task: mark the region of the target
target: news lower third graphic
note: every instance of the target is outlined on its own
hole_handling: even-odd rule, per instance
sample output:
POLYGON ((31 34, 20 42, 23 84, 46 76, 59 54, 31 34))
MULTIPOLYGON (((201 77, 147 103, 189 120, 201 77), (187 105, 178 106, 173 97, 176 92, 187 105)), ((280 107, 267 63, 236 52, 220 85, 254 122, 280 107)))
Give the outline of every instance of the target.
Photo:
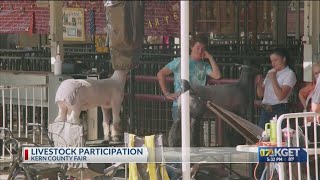
POLYGON ((307 160, 307 153, 303 148, 293 147, 259 147, 258 150, 258 158, 259 162, 306 162, 307 160))
MULTIPOLYGON (((161 147, 163 148, 155 147, 79 147, 25 147, 23 150, 23 163, 107 163, 105 162, 114 163, 182 163, 184 154, 182 152, 182 148, 161 147)), ((190 147, 190 158, 189 163, 254 163, 258 162, 256 154, 247 152, 240 152, 234 147, 224 147, 196 148, 190 147)))
POLYGON ((131 162, 146 163, 148 158, 148 152, 147 148, 143 147, 138 148, 134 147, 135 148, 124 147, 96 148, 78 147, 72 148, 74 147, 27 147, 23 149, 23 162, 26 163, 82 163, 93 163, 98 162, 96 163, 115 162, 131 162))

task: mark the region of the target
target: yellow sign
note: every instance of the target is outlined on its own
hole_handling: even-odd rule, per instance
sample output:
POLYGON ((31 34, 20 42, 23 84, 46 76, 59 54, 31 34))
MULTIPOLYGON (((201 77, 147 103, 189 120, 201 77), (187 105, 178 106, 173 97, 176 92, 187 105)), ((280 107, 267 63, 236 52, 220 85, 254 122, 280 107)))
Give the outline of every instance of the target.
POLYGON ((68 41, 85 41, 85 28, 84 13, 84 9, 82 8, 63 8, 63 40, 68 41))
POLYGON ((105 35, 95 35, 95 42, 96 52, 101 53, 107 53, 109 50, 107 46, 107 42, 106 40, 107 36, 105 35))

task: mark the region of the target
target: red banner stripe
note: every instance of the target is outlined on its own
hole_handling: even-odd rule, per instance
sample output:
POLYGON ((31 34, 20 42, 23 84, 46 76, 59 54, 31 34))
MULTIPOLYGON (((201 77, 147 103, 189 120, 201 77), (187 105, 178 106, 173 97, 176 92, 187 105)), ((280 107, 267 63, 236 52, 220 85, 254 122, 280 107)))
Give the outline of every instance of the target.
POLYGON ((25 149, 24 152, 24 160, 28 160, 28 149, 25 149))

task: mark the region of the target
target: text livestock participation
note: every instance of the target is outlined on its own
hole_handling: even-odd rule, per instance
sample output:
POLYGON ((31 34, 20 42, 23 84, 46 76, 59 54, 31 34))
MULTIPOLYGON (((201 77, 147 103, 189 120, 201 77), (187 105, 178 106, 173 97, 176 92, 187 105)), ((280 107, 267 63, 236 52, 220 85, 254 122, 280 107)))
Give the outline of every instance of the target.
POLYGON ((31 151, 31 155, 43 156, 60 155, 79 156, 96 155, 100 156, 101 155, 111 156, 116 155, 125 155, 123 156, 132 155, 142 155, 145 153, 143 148, 57 148, 53 147, 51 148, 32 148, 31 151))

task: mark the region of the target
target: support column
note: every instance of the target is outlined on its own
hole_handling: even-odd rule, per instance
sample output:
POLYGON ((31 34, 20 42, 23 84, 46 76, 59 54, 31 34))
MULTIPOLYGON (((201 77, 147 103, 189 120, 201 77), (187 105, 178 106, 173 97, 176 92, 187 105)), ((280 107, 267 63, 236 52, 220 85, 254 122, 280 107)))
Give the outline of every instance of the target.
POLYGON ((311 41, 312 45, 312 49, 313 61, 320 61, 320 55, 319 57, 320 51, 320 2, 318 1, 313 1, 311 2, 312 18, 312 37, 311 41))
MULTIPOLYGON (((62 62, 64 58, 63 57, 64 52, 63 51, 63 29, 62 22, 63 10, 62 12, 63 5, 63 1, 50 1, 50 24, 49 22, 50 29, 50 33, 49 38, 51 41, 51 57, 56 57, 57 53, 58 50, 60 55, 62 62)), ((54 70, 54 66, 55 65, 51 64, 51 72, 55 71, 54 70)))
POLYGON ((268 32, 269 28, 268 30, 268 19, 269 21, 268 17, 270 17, 266 14, 268 14, 267 7, 268 7, 268 3, 267 1, 263 1, 263 21, 264 19, 263 28, 263 32, 268 32))
POLYGON ((312 47, 311 40, 310 40, 312 37, 312 20, 311 1, 304 1, 304 32, 303 41, 304 45, 303 60, 303 69, 304 67, 303 79, 304 81, 311 82, 312 80, 312 47))
POLYGON ((287 32, 287 1, 273 1, 273 11, 272 9, 273 15, 273 41, 277 44, 282 46, 286 46, 287 32))
POLYGON ((278 32, 277 34, 278 26, 278 6, 279 2, 277 1, 272 1, 272 15, 271 19, 272 19, 273 38, 273 42, 274 44, 278 44, 278 32))
POLYGON ((295 13, 296 17, 296 26, 295 35, 295 39, 299 40, 300 38, 300 31, 301 33, 300 28, 300 1, 298 0, 296 2, 295 0, 296 15, 295 13))
POLYGON ((286 47, 287 33, 287 12, 288 2, 286 1, 279 1, 278 11, 277 15, 278 13, 278 44, 286 47))

